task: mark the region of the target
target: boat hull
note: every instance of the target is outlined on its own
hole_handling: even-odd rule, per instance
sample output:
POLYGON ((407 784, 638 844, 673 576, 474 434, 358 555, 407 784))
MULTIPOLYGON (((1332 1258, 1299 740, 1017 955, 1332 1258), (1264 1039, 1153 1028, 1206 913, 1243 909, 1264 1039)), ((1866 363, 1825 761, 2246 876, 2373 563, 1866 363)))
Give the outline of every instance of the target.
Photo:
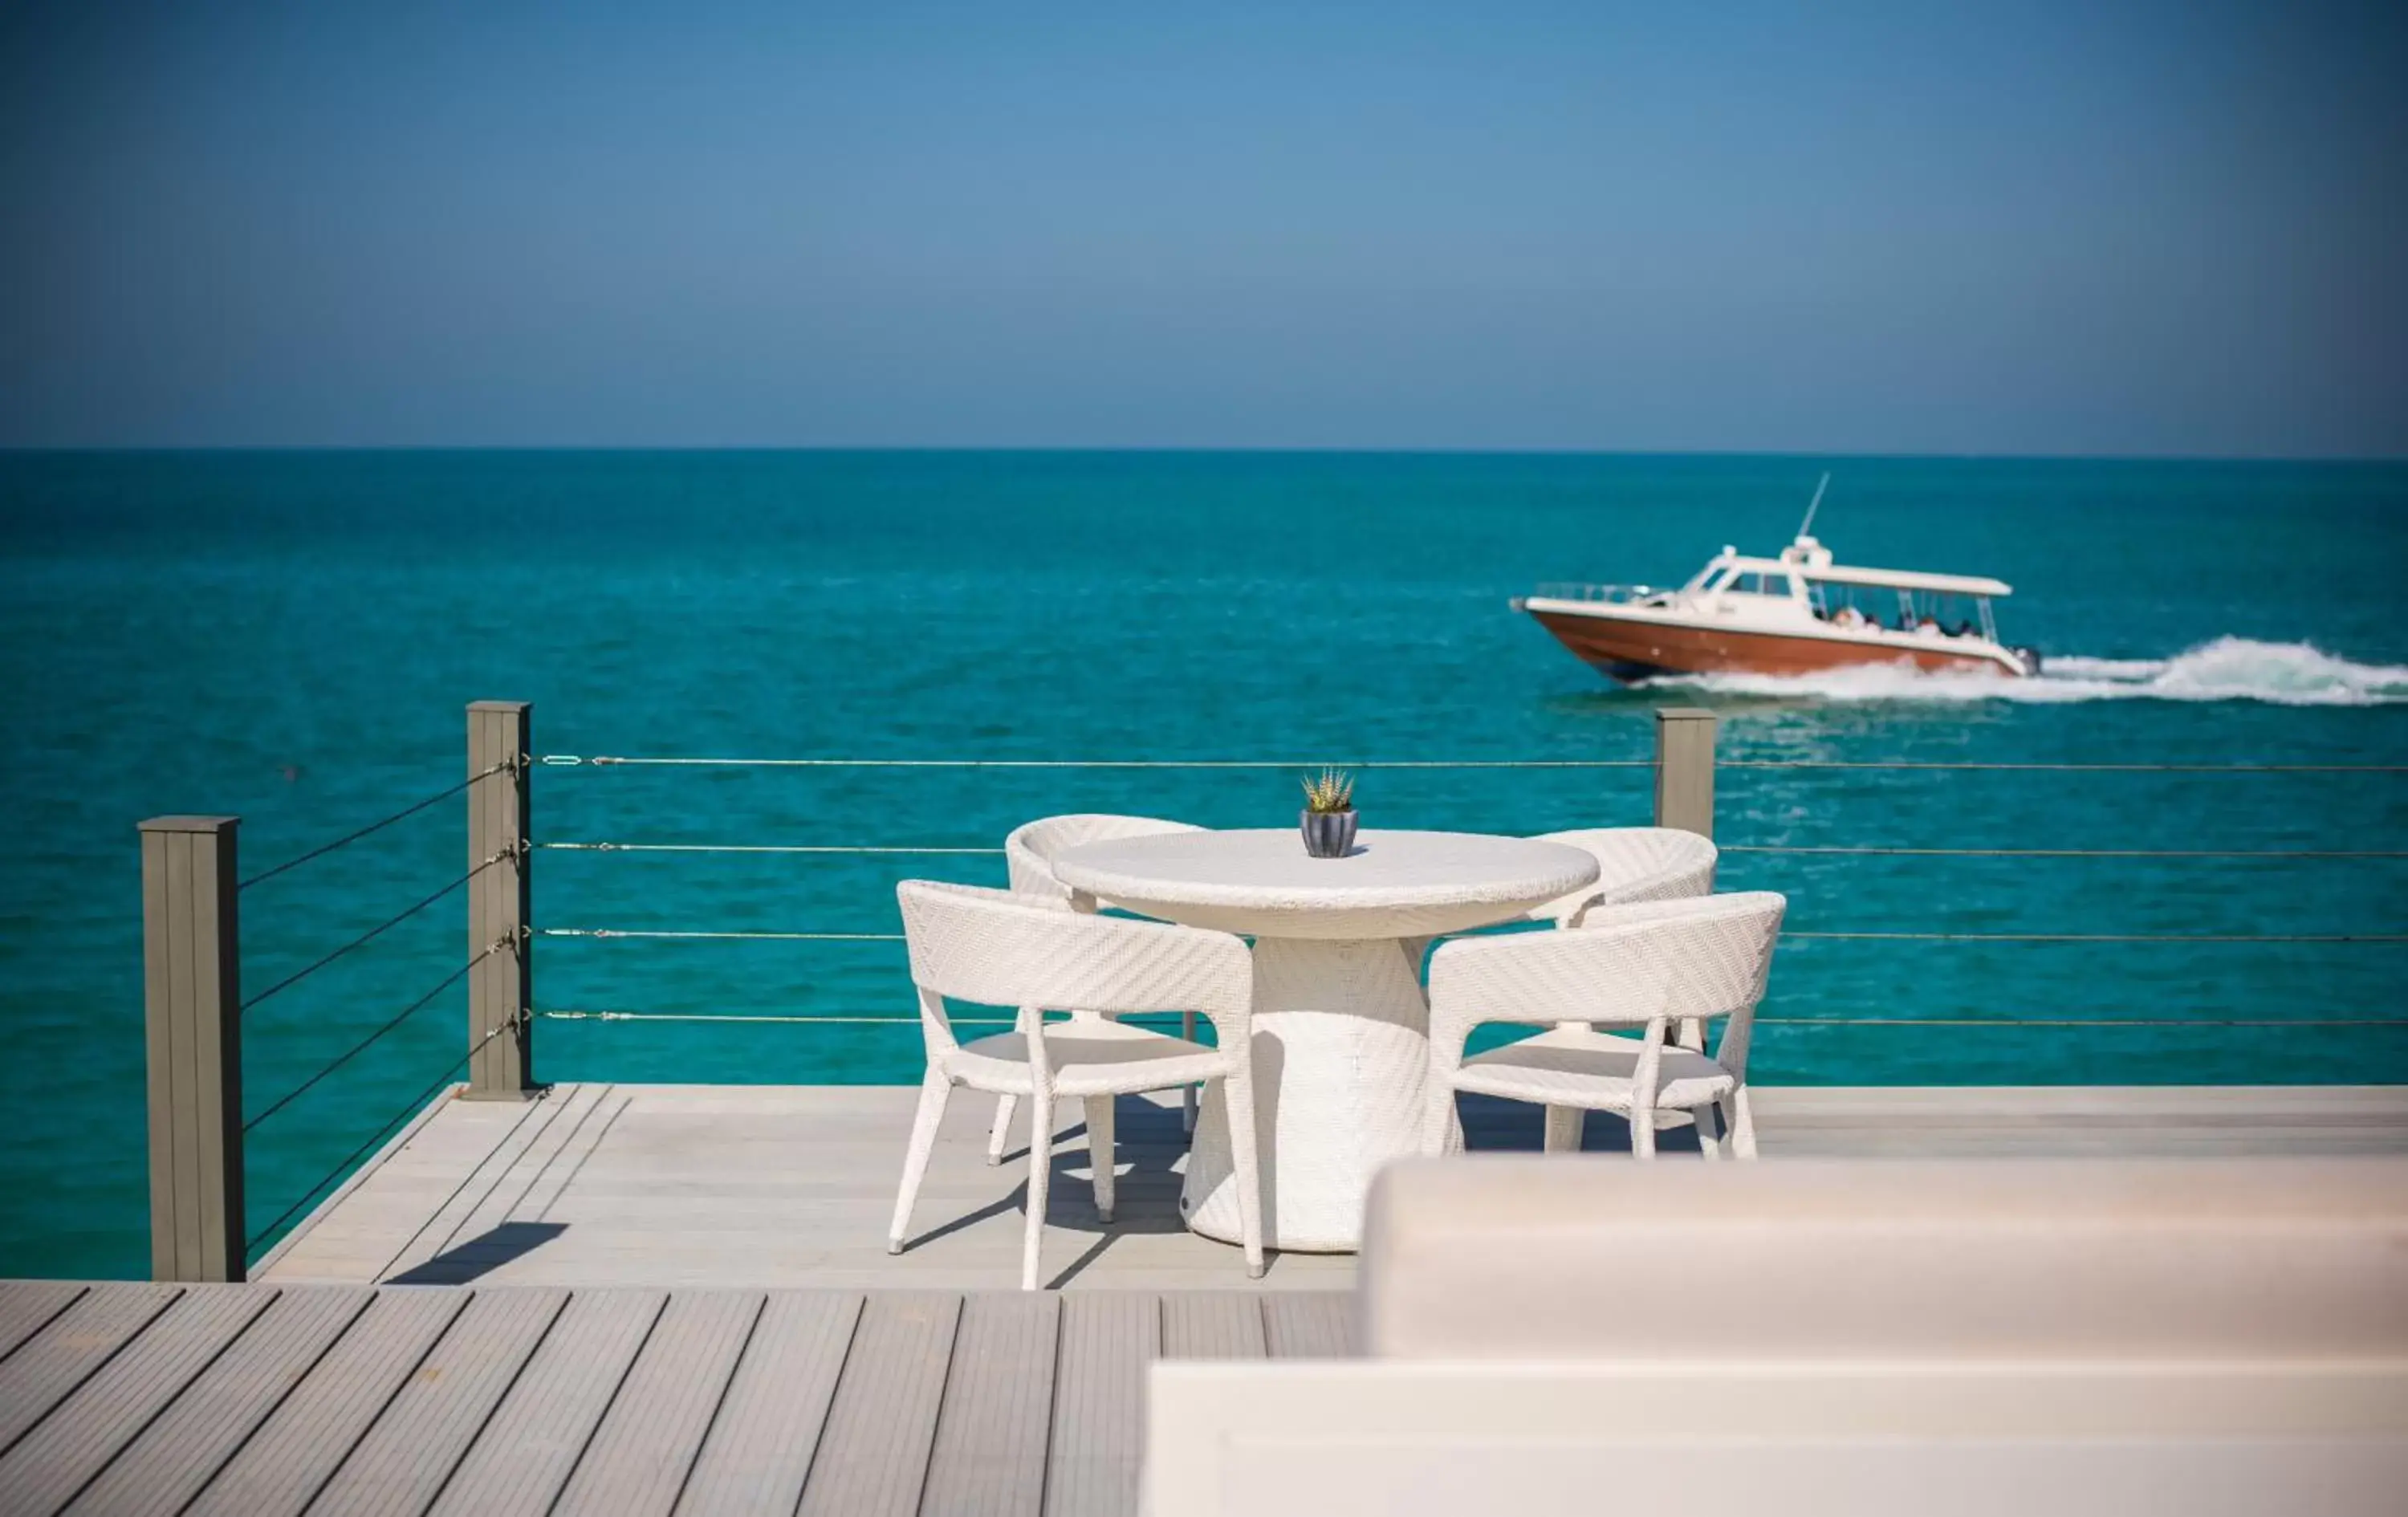
POLYGON ((1698 626, 1654 620, 1549 609, 1533 605, 1524 608, 1575 655, 1617 681, 1628 682, 1672 674, 1748 673, 1776 676, 1803 676, 1849 666, 1910 665, 1927 672, 1985 672, 2010 678, 2022 677, 2022 668, 2010 669, 1992 657, 1955 651, 1944 646, 1914 646, 1903 641, 1879 643, 1722 626, 1698 626))

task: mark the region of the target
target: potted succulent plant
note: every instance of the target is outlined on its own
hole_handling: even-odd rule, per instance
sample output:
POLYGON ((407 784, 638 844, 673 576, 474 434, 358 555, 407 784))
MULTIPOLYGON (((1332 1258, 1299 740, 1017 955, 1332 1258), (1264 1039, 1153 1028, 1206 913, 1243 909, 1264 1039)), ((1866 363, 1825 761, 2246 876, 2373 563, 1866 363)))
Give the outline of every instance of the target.
POLYGON ((1352 799, 1354 777, 1345 771, 1325 767, 1318 776, 1307 777, 1301 781, 1307 803, 1299 818, 1306 852, 1312 858, 1340 858, 1350 852, 1355 837, 1358 819, 1352 799))

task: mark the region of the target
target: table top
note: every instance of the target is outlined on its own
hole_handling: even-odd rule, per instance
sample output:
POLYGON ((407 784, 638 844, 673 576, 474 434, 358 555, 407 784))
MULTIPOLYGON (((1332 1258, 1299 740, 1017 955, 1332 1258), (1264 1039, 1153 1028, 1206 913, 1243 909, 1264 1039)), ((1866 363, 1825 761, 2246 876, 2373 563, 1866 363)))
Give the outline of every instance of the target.
POLYGON ((1093 842, 1066 850, 1052 861, 1053 873, 1067 885, 1134 912, 1219 930, 1279 937, 1344 939, 1421 937, 1503 922, 1595 881, 1599 866, 1590 853, 1561 844, 1488 835, 1412 831, 1363 831, 1349 857, 1326 861, 1308 857, 1297 828, 1189 832, 1093 842))

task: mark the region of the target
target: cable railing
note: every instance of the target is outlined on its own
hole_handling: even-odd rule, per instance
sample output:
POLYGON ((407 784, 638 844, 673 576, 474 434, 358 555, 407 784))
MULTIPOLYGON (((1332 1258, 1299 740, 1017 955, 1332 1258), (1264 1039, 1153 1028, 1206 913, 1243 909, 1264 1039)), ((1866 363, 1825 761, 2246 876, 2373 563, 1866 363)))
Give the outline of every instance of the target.
MULTIPOLYGON (((559 768, 623 766, 700 767, 1090 770, 1245 770, 1312 771, 1326 766, 1369 770, 1655 769, 1659 762, 1652 758, 1448 760, 1341 759, 1009 759, 577 755, 543 754, 535 761, 542 766, 559 768)), ((1971 771, 2095 773, 2272 774, 2408 774, 2408 766, 2392 764, 1992 761, 1769 759, 1717 759, 1716 768, 1737 769, 1971 771)))
MULTIPOLYGON (((177 1218, 234 1214, 230 1236, 195 1244, 182 1233, 155 1243, 170 1278, 238 1278, 252 1252, 270 1243, 465 1075, 467 1093, 518 1099, 541 1093, 531 1064, 538 1023, 910 1030, 921 1020, 900 1000, 890 1010, 865 1004, 856 969, 796 1007, 759 993, 684 995, 652 1008, 593 983, 540 1009, 530 993, 534 941, 789 945, 810 951, 866 944, 884 952, 904 942, 890 918, 845 931, 843 919, 610 923, 609 909, 540 924, 531 920, 530 873, 538 853, 694 864, 824 859, 835 866, 964 868, 1002 855, 995 842, 956 837, 890 842, 827 836, 750 839, 650 837, 588 823, 578 836, 535 840, 525 827, 532 775, 756 769, 796 774, 953 771, 1046 774, 1296 774, 1320 764, 1260 757, 1133 758, 745 756, 552 753, 533 756, 524 706, 481 703, 470 708, 470 767, 466 779, 244 879, 234 868, 234 818, 165 818, 144 824, 147 944, 214 940, 221 965, 240 965, 237 903, 252 890, 461 799, 468 814, 468 868, 243 999, 236 973, 150 973, 151 1046, 218 1051, 215 1075, 151 1081, 153 1122, 205 1132, 222 1120, 233 1141, 216 1161, 238 1171, 230 1190, 222 1167, 198 1183, 220 1188, 218 1202, 171 1207, 177 1218), (224 1109, 238 1101, 241 1027, 245 1015, 463 894, 473 952, 372 1023, 352 1023, 343 1045, 251 1113, 224 1109), (393 1067, 404 1033, 466 986, 469 1026, 441 1071, 259 1230, 241 1225, 241 1139, 297 1111, 338 1079, 393 1067)), ((2230 777, 2397 776, 2408 765, 2305 762, 2118 762, 1848 758, 1753 754, 1716 759, 1708 712, 1684 712, 1691 737, 1659 740, 1655 757, 1361 758, 1346 768, 1422 773, 1651 772, 1658 823, 1712 834, 1715 772, 1880 773, 2230 777)), ((1806 1038, 1852 1030, 1902 1036, 1916 1031, 2204 1034, 2219 1030, 2400 1032, 2408 1018, 2357 1010, 2366 998, 2333 997, 2287 1016, 2245 1000, 2172 1015, 2140 1007, 2020 1004, 2021 1009, 1831 1008, 1813 999, 1765 1009, 1756 1024, 1806 1038)), ((1911 944, 1975 950, 2157 946, 2213 956, 2259 946, 2372 952, 2408 942, 2408 932, 2386 930, 2246 930, 2255 924, 2208 919, 2149 931, 2056 931, 1989 921, 1853 925, 1829 914, 1844 894, 1802 897, 1784 949, 1911 944)), ((1942 837, 1821 842, 1763 820, 1720 851, 1770 866, 1825 859, 1928 863, 1979 860, 2367 867, 2408 858, 2408 850, 2267 838, 2267 846, 2026 846, 2016 837, 1951 846, 1942 837)), ((966 1009, 959 1024, 1008 1027, 1013 1017, 966 1009)), ((180 1170, 164 1181, 173 1190, 193 1183, 180 1170)))
MULTIPOLYGON (((1983 1017, 1798 1016, 1760 1015, 1753 1019, 1755 1026, 1812 1027, 1954 1028, 2006 1030, 2042 1028, 2123 1028, 2206 1029, 2238 1028, 2398 1029, 2408 1026, 2401 1018, 2276 1018, 2067 1017, 1995 1014, 1983 1017)), ((919 1026, 922 1019, 913 1015, 838 1012, 761 1013, 707 1012, 590 1009, 548 1009, 535 1013, 539 1020, 564 1022, 880 1025, 919 1026)), ((955 1026, 1014 1026, 1014 1017, 948 1014, 948 1024, 955 1026)), ((1176 1015, 1140 1014, 1118 1018, 1128 1023, 1176 1022, 1176 1015)))
POLYGON ((239 818, 218 816, 160 817, 142 823, 146 1025, 151 1150, 176 1159, 152 1170, 153 1275, 169 1280, 242 1280, 254 1256, 462 1073, 501 1094, 527 1092, 523 1039, 533 1019, 525 992, 529 941, 522 918, 526 880, 524 706, 479 704, 469 709, 471 760, 462 780, 247 877, 236 866, 239 818), (244 957, 241 905, 259 888, 428 814, 449 799, 463 802, 469 824, 469 867, 246 996, 240 993, 244 957), (380 941, 398 941, 397 929, 465 894, 472 935, 468 957, 447 965, 433 983, 367 1024, 337 1014, 327 1020, 349 1030, 343 1045, 282 1081, 275 1097, 243 1111, 243 1035, 262 1009, 380 941), (281 1119, 287 1131, 281 1152, 294 1155, 292 1121, 342 1081, 407 1066, 403 1033, 466 985, 471 1031, 465 1047, 404 1107, 256 1230, 247 1227, 246 1144, 281 1119))
MULTIPOLYGON (((2162 945, 2184 950, 2271 945, 2356 946, 2408 944, 2408 933, 2375 931, 2023 931, 2001 928, 1852 928, 1810 921, 1782 933, 1783 947, 1831 944, 2027 945, 2041 946, 2162 945)), ((1797 843, 1767 838, 1724 843, 1722 852, 1768 859, 1844 858, 2236 862, 2372 862, 2408 858, 2408 850, 2360 848, 2015 847, 1797 843)), ((1126 759, 770 757, 559 753, 539 761, 550 769, 638 768, 685 769, 1299 771, 1315 766, 1290 761, 1248 758, 1126 759)), ((1710 769, 1823 772, 2014 773, 2262 777, 2401 774, 2408 765, 2336 763, 1948 760, 1748 756, 1716 759, 1707 751, 1710 769)), ((1758 1025, 1800 1028, 2401 1028, 2408 1019, 2373 1016, 2080 1016, 1988 1013, 1978 1015, 1759 1015, 1758 1025)), ((741 842, 584 837, 539 841, 538 851, 668 858, 749 855, 882 859, 996 857, 1001 848, 964 843, 741 842)), ((539 937, 609 942, 734 942, 814 944, 900 944, 900 932, 827 930, 810 923, 793 927, 559 925, 537 928, 539 937)), ((767 1025, 915 1025, 917 1017, 839 1010, 682 1011, 568 1006, 542 1010, 541 1017, 564 1022, 760 1023, 767 1025)), ((1425 770, 1657 769, 1667 762, 1661 750, 1655 758, 1361 760, 1346 768, 1425 770)))

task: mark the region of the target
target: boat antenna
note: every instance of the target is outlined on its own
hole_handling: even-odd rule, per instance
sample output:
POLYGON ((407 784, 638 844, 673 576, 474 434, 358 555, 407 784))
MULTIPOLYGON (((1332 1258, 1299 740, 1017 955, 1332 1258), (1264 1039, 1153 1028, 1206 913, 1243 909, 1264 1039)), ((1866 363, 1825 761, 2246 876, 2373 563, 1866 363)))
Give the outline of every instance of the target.
POLYGON ((1828 471, 1824 471, 1797 536, 1801 538, 1809 535, 1813 522, 1828 485, 1831 476, 1828 471))

